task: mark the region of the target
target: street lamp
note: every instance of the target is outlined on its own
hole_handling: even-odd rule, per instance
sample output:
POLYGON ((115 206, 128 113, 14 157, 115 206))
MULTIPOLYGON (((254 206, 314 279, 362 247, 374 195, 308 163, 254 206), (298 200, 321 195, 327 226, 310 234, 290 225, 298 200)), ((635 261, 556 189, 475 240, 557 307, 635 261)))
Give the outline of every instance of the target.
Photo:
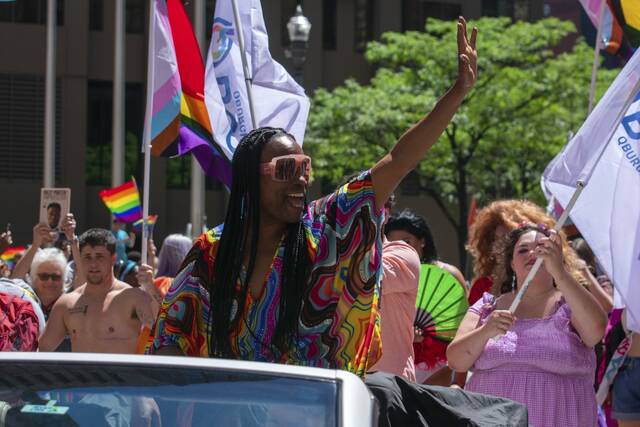
POLYGON ((290 46, 285 51, 285 56, 292 60, 294 68, 294 78, 302 87, 303 83, 303 67, 306 59, 306 55, 311 27, 309 19, 303 15, 301 5, 297 4, 295 15, 290 18, 287 24, 287 29, 290 42, 290 46))

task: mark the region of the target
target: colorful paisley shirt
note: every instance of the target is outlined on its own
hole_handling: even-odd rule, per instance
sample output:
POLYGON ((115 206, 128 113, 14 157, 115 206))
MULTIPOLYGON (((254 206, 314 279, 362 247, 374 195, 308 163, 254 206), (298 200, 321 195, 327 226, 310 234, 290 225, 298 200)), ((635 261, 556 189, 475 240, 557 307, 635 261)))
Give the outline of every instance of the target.
MULTIPOLYGON (((378 306, 382 248, 381 229, 383 211, 376 207, 370 172, 364 172, 357 178, 352 180, 331 194, 309 204, 302 218, 311 262, 310 289, 303 303, 296 336, 284 353, 269 345, 274 334, 278 316, 282 276, 284 248, 283 239, 275 254, 271 270, 266 277, 260 298, 253 300, 249 292, 238 326, 232 333, 232 349, 237 358, 243 360, 272 362, 347 370, 361 376, 378 360, 381 354, 378 306)), ((207 337, 215 326, 209 324, 209 293, 207 289, 208 278, 213 277, 212 270, 222 231, 220 226, 200 236, 187 256, 164 301, 148 346, 147 352, 152 354, 162 347, 174 346, 180 349, 185 355, 207 357, 213 352, 208 348, 207 337)))

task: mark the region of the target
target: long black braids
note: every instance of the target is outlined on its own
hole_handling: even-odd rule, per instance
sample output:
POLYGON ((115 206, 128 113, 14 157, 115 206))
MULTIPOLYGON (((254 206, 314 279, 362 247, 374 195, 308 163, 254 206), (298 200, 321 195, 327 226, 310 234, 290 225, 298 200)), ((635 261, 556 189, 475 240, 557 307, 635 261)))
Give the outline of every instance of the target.
MULTIPOLYGON (((244 311, 249 282, 255 265, 260 224, 260 172, 261 154, 265 145, 275 137, 285 136, 296 140, 282 129, 278 128, 263 127, 252 131, 241 140, 236 149, 232 162, 232 177, 233 183, 223 230, 213 267, 213 272, 208 284, 210 296, 210 315, 208 320, 211 327, 208 341, 211 357, 236 358, 230 342, 231 332, 237 328, 244 311), (241 274, 243 255, 248 247, 250 251, 246 275, 238 292, 235 287, 241 274)), ((278 319, 272 342, 263 344, 284 352, 297 330, 298 321, 309 278, 310 264, 302 221, 287 225, 278 319)))

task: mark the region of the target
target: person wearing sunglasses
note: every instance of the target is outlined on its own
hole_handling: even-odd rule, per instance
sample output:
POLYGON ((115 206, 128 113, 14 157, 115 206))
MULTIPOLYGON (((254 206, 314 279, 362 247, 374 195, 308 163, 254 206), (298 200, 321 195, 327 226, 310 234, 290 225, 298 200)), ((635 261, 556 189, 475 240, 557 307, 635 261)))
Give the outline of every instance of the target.
POLYGON ((30 273, 31 284, 39 299, 46 319, 48 317, 54 304, 62 294, 64 290, 65 276, 67 261, 66 257, 62 251, 56 248, 46 248, 44 249, 39 249, 35 255, 31 264, 30 273))
POLYGON ((167 293, 148 346, 147 353, 214 357, 293 364, 347 370, 361 376, 380 358, 378 308, 382 239, 383 206, 402 179, 414 168, 443 132, 475 81, 477 72, 475 47, 477 28, 468 39, 465 20, 461 17, 458 23, 458 74, 456 82, 427 116, 401 136, 393 149, 372 167, 325 197, 309 202, 306 197, 313 163, 292 136, 281 129, 265 127, 253 130, 239 142, 232 161, 232 185, 225 222, 197 239, 167 293))

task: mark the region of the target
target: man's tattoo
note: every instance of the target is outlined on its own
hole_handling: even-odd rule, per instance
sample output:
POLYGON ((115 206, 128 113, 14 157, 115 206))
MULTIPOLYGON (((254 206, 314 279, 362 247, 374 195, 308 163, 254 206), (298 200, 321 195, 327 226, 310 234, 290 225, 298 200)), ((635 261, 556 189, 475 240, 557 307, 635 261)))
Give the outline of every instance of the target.
POLYGON ((68 313, 71 314, 84 314, 86 315, 88 307, 88 305, 84 305, 84 306, 75 307, 68 310, 68 313))

